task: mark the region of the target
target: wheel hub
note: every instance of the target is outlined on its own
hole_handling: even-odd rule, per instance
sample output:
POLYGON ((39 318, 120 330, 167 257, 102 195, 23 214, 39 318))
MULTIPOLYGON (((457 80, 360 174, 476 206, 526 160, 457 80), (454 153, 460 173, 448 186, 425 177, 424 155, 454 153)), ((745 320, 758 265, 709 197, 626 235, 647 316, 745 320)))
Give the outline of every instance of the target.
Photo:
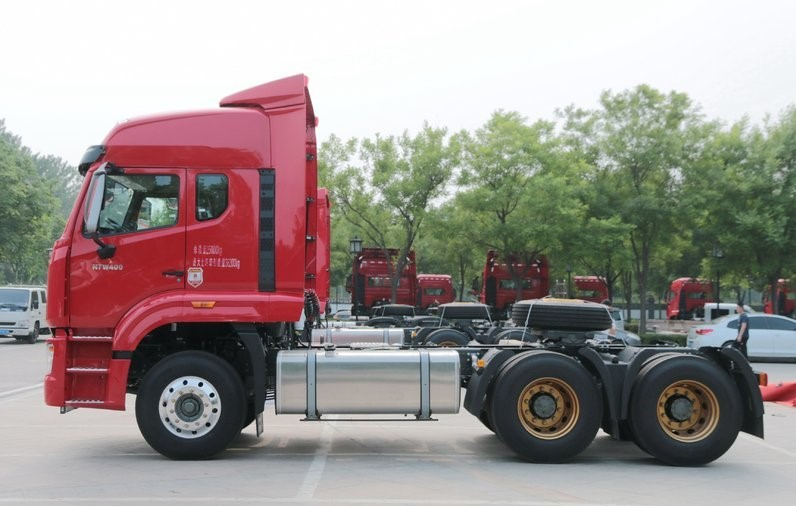
POLYGON ((712 433, 718 424, 720 417, 719 403, 714 393, 703 384, 695 381, 682 381, 672 384, 663 391, 659 398, 658 403, 657 417, 660 425, 669 436, 681 442, 695 442, 703 439, 712 433))
POLYGON ((205 379, 193 376, 179 377, 165 387, 160 397, 159 412, 161 421, 167 430, 178 437, 189 439, 200 437, 213 429, 218 422, 221 414, 221 400, 215 387, 205 379))
POLYGON ((580 407, 578 399, 573 390, 566 382, 557 378, 540 378, 526 385, 519 397, 517 403, 518 415, 522 424, 528 432, 539 438, 551 440, 563 437, 571 431, 577 422, 580 412, 580 407))

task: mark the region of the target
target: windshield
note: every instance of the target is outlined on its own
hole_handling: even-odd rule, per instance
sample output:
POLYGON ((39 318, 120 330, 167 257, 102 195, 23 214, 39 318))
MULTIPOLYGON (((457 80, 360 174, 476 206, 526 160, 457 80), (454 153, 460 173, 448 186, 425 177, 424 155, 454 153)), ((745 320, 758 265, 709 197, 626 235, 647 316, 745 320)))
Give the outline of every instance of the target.
POLYGON ((29 291, 20 289, 0 289, 0 309, 7 310, 22 310, 26 309, 29 301, 29 291))

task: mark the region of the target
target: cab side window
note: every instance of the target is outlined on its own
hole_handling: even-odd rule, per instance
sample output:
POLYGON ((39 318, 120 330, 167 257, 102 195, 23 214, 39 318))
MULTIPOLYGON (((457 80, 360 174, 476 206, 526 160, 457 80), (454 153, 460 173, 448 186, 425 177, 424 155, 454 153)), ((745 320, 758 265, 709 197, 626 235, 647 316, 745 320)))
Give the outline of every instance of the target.
POLYGON ((137 174, 110 175, 106 178, 104 202, 100 212, 98 232, 102 235, 107 235, 133 232, 141 230, 166 227, 176 225, 178 218, 179 194, 179 180, 177 176, 161 174, 145 175, 137 174))
POLYGON ((203 221, 214 219, 218 217, 227 209, 228 203, 228 180, 227 176, 219 174, 199 174, 196 179, 196 220, 203 221))

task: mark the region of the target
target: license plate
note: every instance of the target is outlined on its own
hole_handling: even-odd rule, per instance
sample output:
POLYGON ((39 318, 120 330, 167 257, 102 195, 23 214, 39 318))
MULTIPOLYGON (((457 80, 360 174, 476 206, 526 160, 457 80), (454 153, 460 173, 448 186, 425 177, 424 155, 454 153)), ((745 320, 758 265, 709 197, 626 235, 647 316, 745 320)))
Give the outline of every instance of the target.
POLYGON ((7 329, 0 329, 0 335, 7 335, 11 333, 11 331, 7 329))

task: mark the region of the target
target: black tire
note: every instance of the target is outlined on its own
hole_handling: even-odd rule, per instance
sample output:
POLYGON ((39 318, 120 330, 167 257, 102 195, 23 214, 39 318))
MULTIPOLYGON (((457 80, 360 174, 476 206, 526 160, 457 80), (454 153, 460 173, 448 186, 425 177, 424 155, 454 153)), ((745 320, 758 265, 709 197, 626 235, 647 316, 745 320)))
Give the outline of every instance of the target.
POLYGON ((377 328, 384 328, 395 327, 399 326, 399 322, 396 318, 387 316, 380 316, 371 318, 364 323, 364 326, 372 327, 377 328))
POLYGON ((741 400, 740 395, 730 377, 715 363, 705 358, 692 355, 670 355, 652 363, 641 371, 634 383, 631 394, 629 411, 630 417, 629 424, 634 440, 639 447, 656 458, 670 465, 683 466, 695 466, 707 464, 723 455, 735 441, 742 423, 741 400))
POLYGON ((594 379, 583 366, 570 357, 551 352, 530 352, 506 365, 498 375, 491 395, 489 420, 502 441, 525 460, 543 463, 555 463, 569 460, 582 452, 593 440, 601 424, 603 407, 600 391, 594 379))
POLYGON ((478 418, 485 427, 489 430, 494 433, 495 431, 489 418, 489 415, 488 410, 482 410, 478 418))
POLYGON ((613 321, 606 307, 600 304, 579 300, 554 300, 536 299, 516 302, 513 306, 511 316, 512 321, 516 326, 550 330, 604 330, 613 327, 613 321))
POLYGON ((495 344, 501 340, 514 340, 528 342, 536 342, 539 338, 528 330, 530 329, 522 328, 515 328, 511 329, 506 329, 498 333, 495 338, 495 344))
POLYGON ((468 337, 460 331, 448 328, 442 328, 429 333, 425 341, 425 344, 433 344, 442 347, 462 347, 467 346, 470 341, 468 337))
POLYGON ((142 434, 151 447, 166 457, 182 460, 207 459, 224 450, 239 433, 244 423, 247 410, 246 395, 239 375, 230 364, 214 355, 199 351, 185 351, 165 358, 156 364, 144 377, 140 386, 135 406, 137 423, 142 434))
POLYGON ((32 329, 31 333, 27 336, 26 342, 30 344, 35 344, 38 340, 40 333, 40 325, 38 321, 34 323, 33 331, 32 329))

